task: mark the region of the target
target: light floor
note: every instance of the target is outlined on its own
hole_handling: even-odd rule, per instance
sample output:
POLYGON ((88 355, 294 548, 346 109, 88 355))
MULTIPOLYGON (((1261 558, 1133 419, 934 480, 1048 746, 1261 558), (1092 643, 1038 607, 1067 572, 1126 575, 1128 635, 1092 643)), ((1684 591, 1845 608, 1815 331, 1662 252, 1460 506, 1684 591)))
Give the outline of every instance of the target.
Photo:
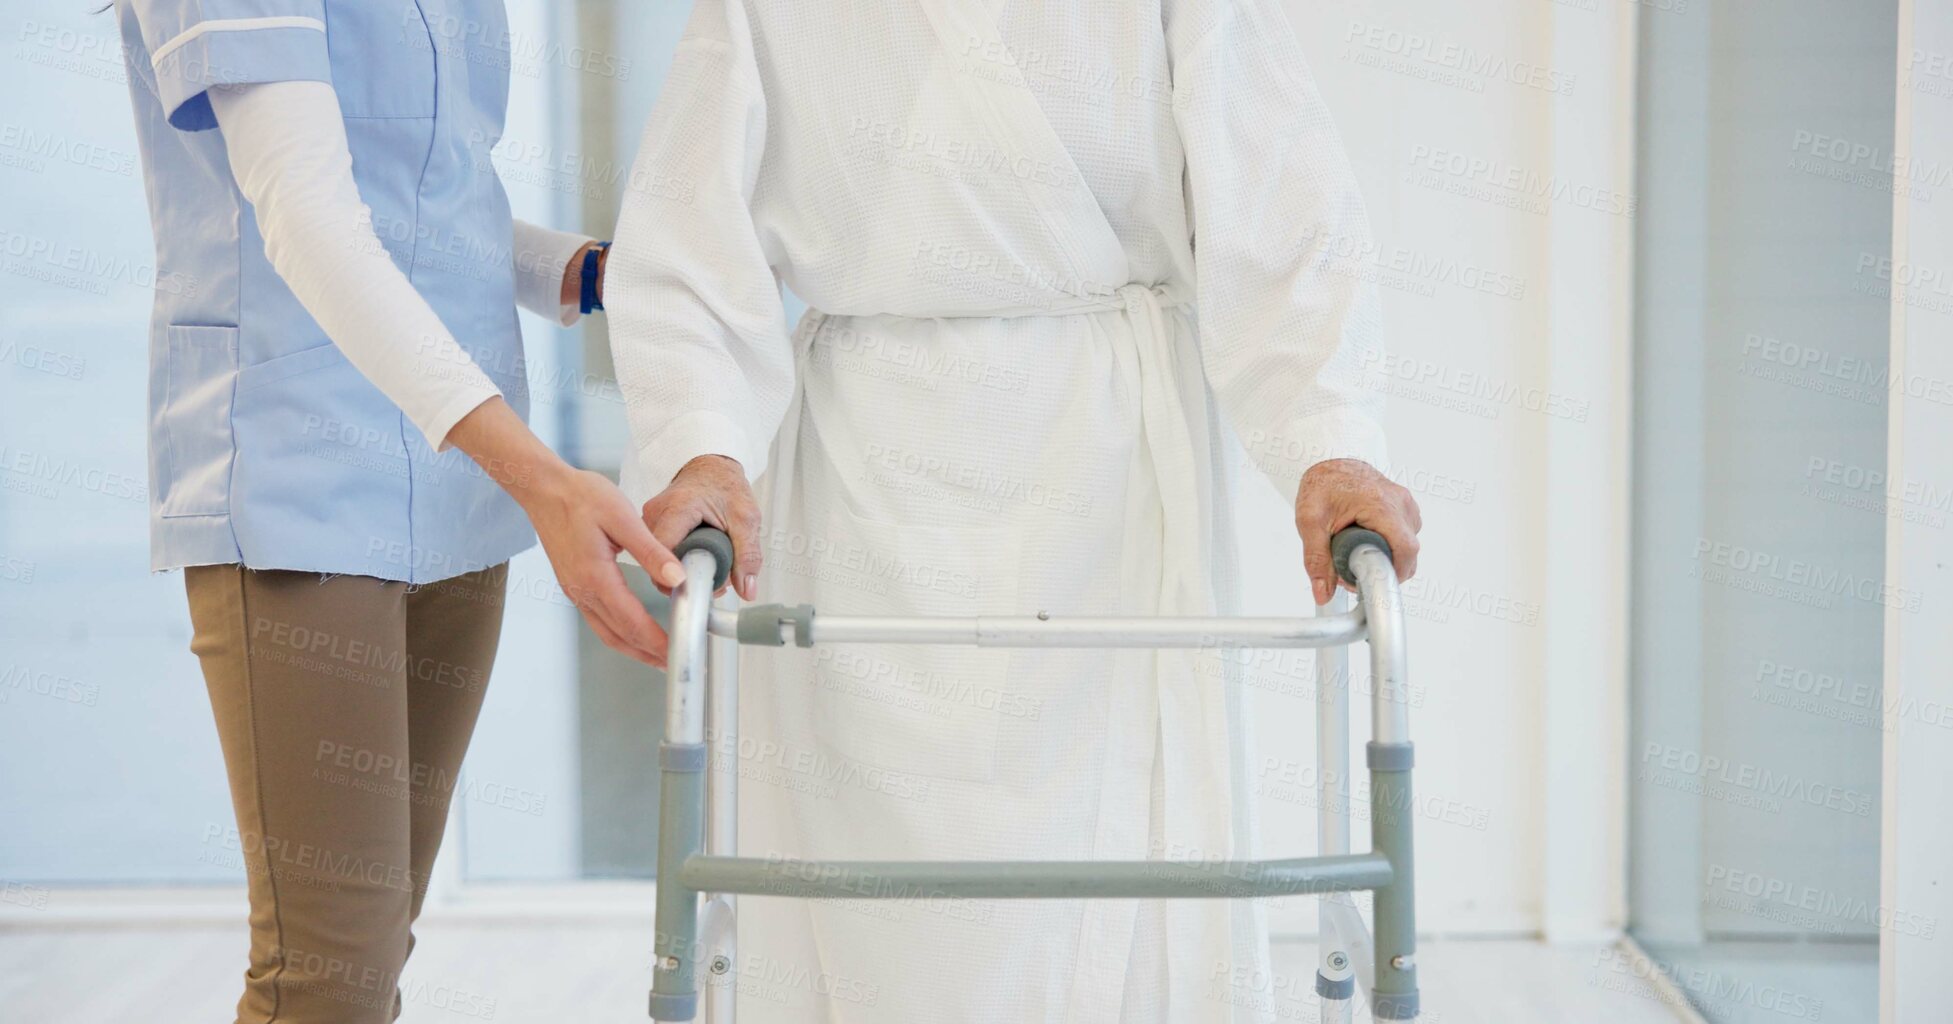
MULTIPOLYGON (((642 1024, 649 977, 648 930, 613 924, 425 923, 420 930, 420 943, 402 985, 408 999, 403 1020, 411 1024, 610 1022, 642 1024)), ((148 925, 0 927, 0 1017, 10 1024, 88 1024, 140 1020, 149 1024, 220 1024, 229 1020, 242 968, 242 933, 238 927, 148 925)), ((1429 1024, 1670 1024, 1677 1019, 1648 985, 1639 983, 1625 956, 1605 948, 1553 948, 1527 941, 1426 941, 1419 954, 1429 1024)), ((1312 990, 1314 951, 1308 944, 1286 943, 1276 946, 1276 1006, 1282 1021, 1318 1021, 1312 990)))
POLYGON ((1720 939, 1692 947, 1651 949, 1650 954, 1663 962, 1677 986, 1685 989, 1707 1018, 1719 1024, 1786 1024, 1793 1021, 1821 1021, 1825 1024, 1878 1024, 1878 948, 1875 942, 1775 942, 1720 939))

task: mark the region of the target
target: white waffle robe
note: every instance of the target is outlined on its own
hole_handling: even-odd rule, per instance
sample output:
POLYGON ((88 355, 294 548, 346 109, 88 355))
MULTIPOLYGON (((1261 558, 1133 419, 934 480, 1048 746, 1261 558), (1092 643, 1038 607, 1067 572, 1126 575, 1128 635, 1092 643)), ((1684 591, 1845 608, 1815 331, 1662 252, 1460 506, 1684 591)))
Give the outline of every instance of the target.
MULTIPOLYGON (((1208 615, 1234 612, 1236 550, 1226 503, 1235 489, 1222 446, 1230 428, 1288 501, 1307 467, 1329 457, 1382 462, 1382 437, 1359 372, 1378 331, 1365 215, 1331 119, 1272 1, 1140 0, 1092 4, 981 0, 838 4, 788 0, 699 0, 637 154, 606 282, 615 360, 634 439, 624 485, 641 502, 701 453, 731 455, 758 479, 766 548, 760 598, 849 615, 1208 615), (784 319, 781 282, 811 307, 794 330, 784 319)), ((841 646, 745 650, 738 740, 716 737, 716 756, 741 771, 740 853, 775 858, 1205 859, 1252 855, 1247 739, 1238 666, 1219 653, 841 646)), ((1205 1022, 1265 1020, 1298 989, 1270 984, 1261 907, 1224 901, 958 901, 914 891, 889 901, 740 900, 739 1010, 743 1022, 1205 1022)))

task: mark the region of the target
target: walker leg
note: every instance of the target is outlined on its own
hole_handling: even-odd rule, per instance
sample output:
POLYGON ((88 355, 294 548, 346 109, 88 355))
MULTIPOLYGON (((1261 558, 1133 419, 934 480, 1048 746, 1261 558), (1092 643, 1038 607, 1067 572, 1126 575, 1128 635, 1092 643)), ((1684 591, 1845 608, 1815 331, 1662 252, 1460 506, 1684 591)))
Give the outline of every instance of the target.
POLYGON ((698 893, 679 882, 679 866, 691 856, 701 852, 703 839, 706 758, 703 744, 688 748, 666 744, 660 749, 663 758, 654 944, 654 982, 649 998, 649 1016, 659 1022, 688 1022, 696 1017, 698 1002, 697 963, 700 955, 698 893))
POLYGON ((694 1021, 699 1007, 698 962, 704 947, 699 940, 699 893, 682 883, 680 867, 702 851, 705 839, 708 751, 705 722, 708 667, 707 630, 711 596, 720 562, 709 546, 687 549, 690 539, 678 549, 688 578, 672 592, 666 687, 666 717, 663 741, 660 746, 661 798, 658 842, 653 985, 648 998, 650 1016, 661 1023, 694 1021))
MULTIPOLYGON (((737 855, 738 748, 736 735, 738 716, 738 644, 715 636, 708 641, 708 690, 706 704, 706 735, 711 764, 708 769, 706 850, 708 854, 730 856, 737 855)), ((708 894, 700 918, 700 933, 708 976, 704 979, 702 1019, 707 1024, 736 1024, 737 900, 732 894, 708 894)), ((728 593, 723 606, 736 609, 738 600, 728 593)))
MULTIPOLYGON (((1350 847, 1350 819, 1348 802, 1349 742, 1349 702, 1348 647, 1338 645, 1319 648, 1316 653, 1317 827, 1317 854, 1324 855, 1348 854, 1350 847)), ((1352 940, 1363 934, 1362 921, 1347 893, 1324 893, 1317 898, 1319 961, 1314 988, 1320 1000, 1320 1020, 1325 1024, 1352 1024, 1359 971, 1352 940)), ((1316 614, 1327 616, 1340 614, 1347 609, 1347 598, 1338 589, 1316 614)))
POLYGON ((1319 908, 1321 954, 1316 982, 1316 991, 1320 1000, 1320 1018, 1326 1024, 1351 1024, 1358 1002, 1370 998, 1374 973, 1369 931, 1350 893, 1331 893, 1320 897, 1319 908))
POLYGON ((1372 849, 1388 858, 1393 868, 1392 883, 1375 890, 1374 917, 1376 959, 1372 1009, 1378 1020, 1414 1020, 1419 1013, 1419 992, 1416 978, 1411 785, 1412 744, 1371 742, 1368 751, 1371 785, 1372 849))
POLYGON ((736 911, 729 895, 715 894, 706 899, 700 913, 699 930, 702 955, 700 962, 706 974, 704 978, 702 1020, 707 1024, 735 1024, 736 976, 733 971, 736 948, 736 911))

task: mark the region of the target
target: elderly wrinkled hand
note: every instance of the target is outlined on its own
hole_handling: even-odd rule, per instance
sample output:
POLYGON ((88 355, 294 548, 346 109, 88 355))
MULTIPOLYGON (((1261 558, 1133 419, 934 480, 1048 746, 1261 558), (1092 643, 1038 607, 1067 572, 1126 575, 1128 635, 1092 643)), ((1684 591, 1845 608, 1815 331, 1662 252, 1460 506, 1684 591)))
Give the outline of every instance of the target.
POLYGON ((726 531, 734 544, 734 564, 730 581, 741 598, 750 601, 755 599, 758 573, 763 565, 758 506, 742 465, 734 459, 716 455, 704 455, 683 465, 666 489, 644 504, 642 512, 644 523, 668 547, 674 547, 701 523, 726 531))
POLYGON ((1381 534, 1390 545, 1399 581, 1408 580, 1415 572, 1419 548, 1417 533, 1422 526, 1420 509, 1410 492, 1364 461, 1337 458, 1314 465, 1302 478, 1296 501, 1295 521, 1305 549, 1305 566, 1311 581, 1313 597, 1318 606, 1328 602, 1337 585, 1330 549, 1331 536, 1347 526, 1358 525, 1381 534))

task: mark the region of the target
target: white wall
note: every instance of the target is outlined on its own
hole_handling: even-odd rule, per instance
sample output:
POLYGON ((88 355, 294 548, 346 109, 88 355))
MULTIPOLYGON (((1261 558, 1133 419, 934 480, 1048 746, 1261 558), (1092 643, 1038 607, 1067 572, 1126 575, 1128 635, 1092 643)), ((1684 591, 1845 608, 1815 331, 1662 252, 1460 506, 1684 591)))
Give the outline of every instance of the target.
MULTIPOLYGON (((1953 998, 1946 926, 1953 914, 1953 755, 1945 709, 1952 705, 1953 632, 1946 629, 1947 610, 1953 599, 1953 534, 1943 527, 1893 519, 1887 535, 1887 581, 1923 595, 1919 614, 1891 605, 1885 617, 1885 736, 1881 908, 1895 923, 1881 931, 1880 1021, 1887 1024, 1944 1019, 1953 998), (1936 708, 1930 716, 1909 709, 1936 708)), ((1953 413, 1944 398, 1953 373, 1953 212, 1919 194, 1895 197, 1892 261, 1867 268, 1873 287, 1884 286, 1892 296, 1891 380, 1912 385, 1894 390, 1888 447, 1889 479, 1945 487, 1953 480, 1953 413)), ((1912 167, 1953 167, 1953 15, 1944 4, 1900 0, 1896 151, 1912 167)))
MULTIPOLYGON (((1632 200, 1628 156, 1632 5, 1604 0, 1591 3, 1289 2, 1288 13, 1340 125, 1371 208, 1391 353, 1373 376, 1388 392, 1393 475, 1416 491, 1426 519, 1419 580, 1408 589, 1419 800, 1419 924, 1428 931, 1590 935, 1619 924, 1620 723, 1625 531, 1626 260, 1632 200)), ((1253 593, 1263 610, 1305 606, 1289 513, 1269 496, 1246 512, 1269 557, 1258 558, 1253 593)), ((1262 755, 1312 763, 1308 672, 1301 671, 1302 697, 1268 696, 1262 755)), ((1313 842, 1313 811, 1288 800, 1263 799, 1270 849, 1300 849, 1313 842)), ((1277 927, 1306 932, 1313 921, 1305 906, 1276 916, 1277 927)))

